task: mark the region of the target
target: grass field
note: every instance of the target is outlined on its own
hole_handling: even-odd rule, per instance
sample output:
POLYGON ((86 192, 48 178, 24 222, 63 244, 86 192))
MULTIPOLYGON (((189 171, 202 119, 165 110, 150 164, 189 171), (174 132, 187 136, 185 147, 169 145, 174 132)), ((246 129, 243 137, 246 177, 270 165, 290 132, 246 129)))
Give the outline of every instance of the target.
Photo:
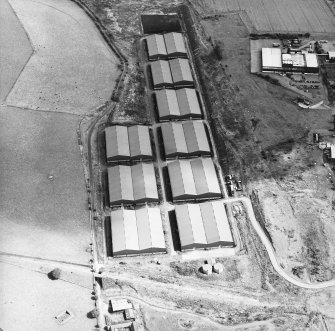
POLYGON ((88 263, 89 255, 85 251, 90 241, 90 231, 87 207, 87 198, 81 158, 77 141, 76 131, 79 118, 71 115, 47 113, 23 110, 10 107, 0 109, 0 152, 2 156, 0 160, 1 185, 0 194, 0 250, 5 252, 80 263, 88 263), (48 179, 50 175, 54 176, 52 180, 48 179))
POLYGON ((335 18, 332 12, 327 5, 324 0, 233 0, 191 0, 202 16, 230 12, 245 11, 248 15, 255 29, 259 32, 290 32, 331 33, 335 32, 335 18))
POLYGON ((0 0, 0 46, 0 63, 5 65, 0 65, 0 102, 4 101, 7 95, 10 91, 21 71, 31 55, 33 51, 29 41, 28 37, 7 0, 0 0), (14 30, 16 33, 16 38, 11 37, 14 30))
POLYGON ((107 46, 94 24, 85 13, 74 2, 65 0, 44 0, 36 2, 29 0, 9 0, 10 3, 27 32, 32 42, 35 51, 7 98, 7 104, 14 106, 34 109, 85 114, 102 104, 111 96, 117 74, 117 66, 118 60, 107 46))

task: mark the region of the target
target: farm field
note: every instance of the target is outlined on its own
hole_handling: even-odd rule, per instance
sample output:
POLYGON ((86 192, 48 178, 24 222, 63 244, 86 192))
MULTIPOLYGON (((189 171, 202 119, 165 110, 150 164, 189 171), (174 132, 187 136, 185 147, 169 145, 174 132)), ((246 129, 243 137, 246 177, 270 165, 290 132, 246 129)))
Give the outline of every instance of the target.
POLYGON ((0 250, 8 253, 80 263, 87 263, 90 256, 86 251, 90 241, 90 230, 87 203, 86 189, 80 152, 78 147, 76 131, 79 120, 77 116, 57 113, 31 111, 10 107, 2 107, 0 114, 0 152, 2 156, 0 162, 1 183, 0 196, 0 215, 1 219, 0 228, 0 250))
POLYGON ((77 6, 74 2, 65 0, 44 0, 37 2, 29 0, 8 0, 27 32, 33 45, 34 53, 7 97, 6 103, 12 106, 42 110, 74 113, 83 115, 99 106, 109 99, 112 93, 115 79, 117 75, 117 59, 107 46, 94 24, 82 9, 77 6))
POLYGON ((202 16, 224 13, 244 11, 249 17, 256 32, 275 32, 330 33, 335 32, 335 18, 333 13, 327 5, 324 0, 283 0, 279 1, 273 0, 191 0, 191 2, 202 16))
POLYGON ((6 65, 0 65, 0 102, 3 102, 8 94, 24 66, 33 52, 33 50, 27 35, 7 0, 0 0, 0 46, 0 63, 2 64, 6 63, 6 65), (11 37, 14 30, 16 33, 16 38, 11 37))
POLYGON ((62 279, 54 281, 48 278, 47 273, 54 268, 52 265, 46 266, 29 263, 11 259, 3 260, 1 257, 0 264, 0 325, 3 330, 10 331, 14 331, 19 329, 23 331, 40 330, 59 331, 93 330, 97 320, 87 318, 87 313, 94 308, 94 301, 91 300, 91 276, 89 270, 85 271, 76 271, 72 272, 62 269, 62 279), (75 316, 61 326, 57 324, 55 317, 66 310, 68 310, 75 316))

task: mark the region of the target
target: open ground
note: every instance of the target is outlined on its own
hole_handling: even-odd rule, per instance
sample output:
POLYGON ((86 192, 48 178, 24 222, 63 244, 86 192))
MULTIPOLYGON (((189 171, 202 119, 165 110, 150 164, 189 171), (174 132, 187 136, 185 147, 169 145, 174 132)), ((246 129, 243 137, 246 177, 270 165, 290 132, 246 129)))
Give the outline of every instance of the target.
POLYGON ((283 0, 279 1, 273 0, 216 0, 191 0, 190 2, 196 6, 202 17, 207 16, 232 12, 240 12, 247 21, 252 24, 248 27, 252 30, 249 32, 287 32, 332 33, 335 29, 335 18, 332 12, 324 0, 283 0))
POLYGON ((95 307, 90 295, 92 284, 90 268, 85 269, 85 286, 78 286, 72 276, 71 268, 78 264, 88 265, 91 258, 91 232, 85 179, 78 130, 83 115, 95 115, 95 108, 105 103, 111 96, 118 72, 117 59, 105 42, 94 24, 83 10, 72 1, 46 1, 0 0, 1 83, 0 134, 1 169, 0 184, 0 250, 2 255, 17 256, 15 266, 8 262, 0 264, 1 300, 0 326, 6 330, 13 330, 19 327, 25 330, 59 330, 54 317, 65 309, 70 309, 74 314, 74 318, 61 328, 65 330, 90 330, 96 325, 96 320, 88 321, 86 314, 95 307), (67 282, 49 280, 46 274, 55 267, 51 264, 45 265, 49 260, 66 262, 61 269, 68 268, 67 282), (22 260, 30 258, 39 261, 43 272, 38 268, 24 267, 22 260))

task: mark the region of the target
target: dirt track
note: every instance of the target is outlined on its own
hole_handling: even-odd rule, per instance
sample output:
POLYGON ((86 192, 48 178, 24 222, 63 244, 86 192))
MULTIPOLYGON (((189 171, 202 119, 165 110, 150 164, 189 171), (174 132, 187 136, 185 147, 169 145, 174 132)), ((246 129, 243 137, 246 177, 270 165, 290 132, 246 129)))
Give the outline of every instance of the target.
POLYGON ((42 110, 66 112, 82 115, 102 104, 111 96, 116 75, 118 60, 106 45, 94 24, 85 13, 74 2, 63 0, 42 0, 37 2, 28 0, 10 0, 10 3, 27 32, 33 45, 34 53, 7 98, 6 103, 13 106, 42 110))

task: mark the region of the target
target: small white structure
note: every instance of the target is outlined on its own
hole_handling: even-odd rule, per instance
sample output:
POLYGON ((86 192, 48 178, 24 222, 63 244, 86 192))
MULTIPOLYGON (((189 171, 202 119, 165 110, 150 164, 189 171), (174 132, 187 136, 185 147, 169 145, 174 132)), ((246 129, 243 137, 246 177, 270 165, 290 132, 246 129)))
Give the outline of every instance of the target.
POLYGON ((223 271, 223 265, 220 263, 215 263, 213 266, 213 271, 216 273, 221 274, 223 271))
POLYGON ((208 264, 204 264, 201 269, 204 274, 208 275, 212 274, 212 265, 208 264))
POLYGON ((133 308, 132 304, 125 299, 118 299, 116 300, 111 300, 112 311, 114 312, 116 311, 120 311, 133 308))

